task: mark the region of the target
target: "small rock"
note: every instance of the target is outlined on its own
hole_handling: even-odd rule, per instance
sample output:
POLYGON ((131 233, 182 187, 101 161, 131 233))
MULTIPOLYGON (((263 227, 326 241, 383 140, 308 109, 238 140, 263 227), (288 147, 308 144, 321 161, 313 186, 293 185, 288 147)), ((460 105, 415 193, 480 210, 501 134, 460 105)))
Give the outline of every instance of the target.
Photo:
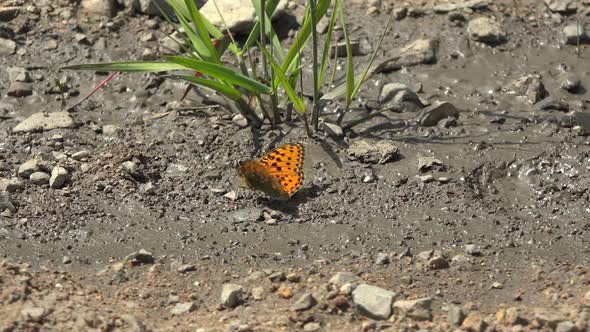
POLYGON ((407 13, 407 8, 405 7, 400 7, 393 9, 393 14, 395 19, 397 20, 401 20, 406 17, 407 13))
POLYGON ((233 308, 239 305, 242 301, 243 292, 243 288, 241 285, 233 284, 224 284, 222 289, 221 298, 221 302, 225 307, 229 308, 233 308))
POLYGON ((355 288, 355 287, 353 284, 349 283, 345 283, 339 288, 338 293, 341 295, 347 296, 350 295, 355 288))
POLYGON ((383 253, 379 253, 376 258, 375 260, 375 264, 380 265, 386 265, 390 263, 390 259, 389 256, 383 253))
POLYGON ((244 279, 244 283, 251 283, 264 279, 266 275, 263 271, 255 271, 245 278, 244 279))
POLYGON ((463 310, 460 306, 452 304, 448 304, 448 322, 455 327, 460 327, 465 317, 465 314, 463 310))
POLYGON ((112 17, 114 10, 114 0, 82 0, 80 4, 81 8, 86 12, 90 14, 94 15, 98 17, 112 17))
POLYGON ((341 138, 344 136, 344 132, 342 128, 339 125, 325 122, 327 123, 324 123, 324 131, 330 136, 337 138, 341 138))
POLYGON ((114 136, 123 137, 125 132, 124 129, 116 125, 104 125, 102 128, 102 134, 105 136, 114 136))
POLYGON ((432 170, 441 171, 445 171, 446 169, 445 164, 444 166, 443 162, 436 158, 432 157, 419 157, 418 160, 418 169, 420 172, 424 172, 432 170))
POLYGON ((240 210, 233 212, 231 216, 234 224, 237 224, 245 222, 254 222, 263 220, 263 213, 262 209, 255 207, 247 207, 240 210))
POLYGON ((465 330, 469 331, 478 332, 484 332, 486 329, 488 324, 484 321, 483 317, 477 312, 472 312, 467 315, 467 316, 463 321, 462 326, 465 330))
POLYGON ((58 166, 57 166, 53 168, 49 182, 50 188, 57 189, 61 189, 69 179, 69 173, 65 168, 58 166))
POLYGON ((537 74, 533 74, 531 75, 526 75, 522 77, 511 82, 508 88, 508 92, 518 95, 526 97, 530 103, 534 104, 546 97, 547 93, 542 82, 541 76, 537 74))
MULTIPOLYGON (((347 50, 346 43, 344 42, 340 42, 330 46, 330 58, 334 58, 335 54, 339 57, 347 57, 347 50)), ((361 50, 361 45, 360 41, 356 40, 352 40, 350 41, 351 51, 351 56, 355 56, 362 55, 361 50)))
MULTIPOLYGON (((212 24, 225 30, 227 28, 233 33, 248 33, 255 23, 256 19, 256 12, 252 3, 250 0, 237 0, 233 1, 220 1, 216 5, 210 1, 207 1, 199 10, 201 14, 209 19, 212 24), (223 16, 223 21, 220 16, 220 12, 223 16)), ((287 1, 280 1, 272 18, 275 19, 285 13, 287 6, 287 1)))
POLYGON ((194 271, 196 271, 196 266, 193 264, 182 264, 175 270, 180 273, 184 273, 194 271))
POLYGON ((61 128, 72 128, 76 126, 74 120, 68 112, 56 112, 48 113, 40 112, 32 115, 18 124, 18 125, 13 128, 13 132, 32 132, 39 131, 56 129, 61 128))
POLYGON ((491 286, 489 287, 492 289, 501 289, 503 288, 503 284, 499 282, 493 282, 491 286))
POLYGON ((432 256, 434 252, 433 250, 426 250, 417 254, 416 257, 420 260, 425 261, 429 260, 432 256))
POLYGON ((68 256, 64 256, 62 259, 62 264, 68 264, 72 263, 72 261, 70 257, 68 256))
POLYGON ((576 332, 580 331, 579 329, 573 322, 569 321, 564 321, 559 323, 558 323, 555 329, 555 332, 576 332))
POLYGON ((545 0, 544 2, 547 7, 553 12, 564 14, 572 13, 576 12, 577 8, 576 1, 574 0, 545 0))
POLYGON ((579 78, 575 73, 569 72, 564 72, 557 76, 556 81, 559 86, 563 89, 569 92, 575 93, 579 89, 581 82, 579 78))
POLYGON ((31 175, 32 174, 39 171, 40 170, 39 161, 38 159, 32 159, 27 161, 20 166, 17 171, 17 175, 23 178, 28 179, 31 175))
POLYGON ((398 315, 402 315, 411 319, 421 321, 428 321, 432 319, 432 314, 431 309, 432 299, 428 297, 414 300, 399 300, 394 302, 393 306, 394 312, 398 315))
POLYGON ((307 310, 311 308, 315 305, 317 304, 317 300, 315 299, 311 293, 306 293, 300 297, 292 306, 293 311, 303 311, 307 310))
POLYGON ((442 257, 438 256, 430 259, 428 263, 428 267, 430 270, 434 270, 443 269, 449 268, 449 264, 447 260, 442 257))
POLYGON ((285 299, 289 299, 293 297, 293 292, 292 287, 287 286, 285 285, 281 285, 278 290, 278 296, 281 298, 285 299))
POLYGON ((578 45, 578 43, 583 44, 590 42, 590 36, 586 30, 584 24, 580 24, 574 23, 564 27, 563 32, 565 39, 566 44, 573 45, 578 45))
POLYGON ((188 167, 184 165, 176 164, 169 164, 166 170, 166 174, 169 176, 174 177, 183 177, 185 176, 187 171, 188 171, 188 167))
POLYGON ((315 332, 320 330, 321 328, 321 327, 320 323, 314 322, 307 322, 303 327, 304 332, 315 332))
POLYGON ((4 178, 0 178, 0 192, 4 192, 13 193, 24 189, 24 184, 17 178, 9 178, 11 179, 4 178))
POLYGON ((487 17, 480 17, 470 21, 468 24, 467 31, 471 38, 474 40, 493 45, 505 41, 506 35, 501 25, 494 19, 487 17))
POLYGON ((42 321, 48 313, 45 309, 41 307, 38 307, 28 304, 21 310, 20 314, 25 321, 36 322, 38 323, 42 321))
POLYGON ((90 152, 86 150, 82 150, 72 154, 71 158, 72 157, 75 160, 80 161, 86 159, 90 156, 90 152))
POLYGON ((30 83, 32 80, 30 74, 25 68, 21 67, 9 67, 5 70, 7 71, 9 76, 9 80, 12 82, 19 82, 30 83))
POLYGON ((353 301, 359 313, 368 317, 379 320, 386 320, 391 316, 392 304, 397 294, 393 292, 377 287, 365 284, 361 284, 355 288, 355 289, 352 293, 353 301))
POLYGON ((403 105, 403 110, 406 111, 414 112, 422 109, 424 106, 419 97, 416 93, 409 89, 405 84, 397 83, 388 83, 383 86, 380 95, 379 100, 381 104, 385 106, 396 105, 403 105))
POLYGON ((8 96, 17 97, 23 97, 27 96, 32 95, 33 91, 33 85, 29 83, 19 82, 11 82, 8 88, 7 93, 8 96))
POLYGON ((420 125, 426 127, 437 126, 438 122, 449 117, 459 118, 459 110, 455 106, 448 102, 440 102, 442 103, 434 104, 425 108, 420 112, 418 114, 416 118, 420 125))
POLYGON ((339 287, 346 283, 354 283, 358 282, 359 278, 358 276, 353 273, 349 272, 338 272, 332 276, 329 281, 329 283, 339 287))
POLYGON ((402 47, 399 52, 399 57, 395 57, 385 62, 380 65, 382 71, 389 71, 398 70, 404 67, 408 67, 422 64, 433 63, 436 59, 436 52, 438 45, 438 41, 434 39, 418 39, 402 47))
POLYGON ((569 110, 569 105, 567 102, 553 98, 546 98, 535 105, 535 110, 540 111, 555 111, 568 112, 569 110))
POLYGON ((255 287, 251 289, 252 298, 255 300, 263 300, 265 291, 266 290, 262 287, 255 287))
POLYGON ((429 174, 421 176, 418 176, 419 180, 423 183, 429 183, 435 181, 435 177, 433 175, 429 174))
POLYGON ((0 56, 6 56, 14 54, 16 51, 16 43, 13 41, 8 39, 0 38, 0 56))
POLYGON ((286 280, 286 276, 285 272, 281 271, 276 271, 278 272, 271 273, 268 277, 269 280, 273 282, 280 282, 286 280))
POLYGON ((138 252, 134 252, 126 256, 124 260, 127 262, 129 262, 134 265, 147 264, 152 264, 156 261, 154 257, 151 253, 144 249, 140 249, 138 252))
POLYGON ((232 119, 233 122, 238 125, 238 126, 243 128, 248 126, 248 120, 242 115, 238 113, 239 114, 234 115, 232 119))
POLYGON ((173 315, 180 315, 191 312, 195 310, 196 306, 195 302, 188 302, 184 303, 179 303, 174 306, 169 312, 173 315))
POLYGON ((534 317, 541 325, 551 327, 549 328, 555 329, 559 323, 566 320, 564 317, 556 312, 552 312, 543 310, 537 310, 539 311, 535 311, 534 317))
POLYGON ((466 253, 473 256, 481 256, 482 252, 481 251, 481 247, 473 244, 467 244, 469 245, 465 245, 465 253, 466 253))
POLYGON ((348 155, 353 159, 357 159, 361 162, 371 164, 378 163, 383 164, 395 160, 398 155, 398 147, 390 140, 380 140, 376 141, 365 139, 357 139, 357 140, 352 141, 348 149, 348 155))

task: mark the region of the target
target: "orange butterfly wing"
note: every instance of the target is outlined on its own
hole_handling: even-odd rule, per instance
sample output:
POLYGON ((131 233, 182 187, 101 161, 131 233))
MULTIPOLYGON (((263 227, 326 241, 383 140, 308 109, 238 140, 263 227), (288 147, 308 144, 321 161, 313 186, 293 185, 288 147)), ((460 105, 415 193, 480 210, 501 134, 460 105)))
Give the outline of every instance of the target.
POLYGON ((288 143, 272 150, 260 158, 257 162, 267 170, 274 180, 277 186, 286 192, 290 196, 300 189, 304 180, 303 166, 304 156, 304 146, 298 143, 288 143))

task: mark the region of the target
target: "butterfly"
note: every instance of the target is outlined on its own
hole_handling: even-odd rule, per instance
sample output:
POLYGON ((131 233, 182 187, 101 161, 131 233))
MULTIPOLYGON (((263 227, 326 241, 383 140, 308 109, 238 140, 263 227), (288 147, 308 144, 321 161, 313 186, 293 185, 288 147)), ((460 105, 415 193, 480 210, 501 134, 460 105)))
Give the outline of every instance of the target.
POLYGON ((272 197, 283 199, 287 199, 300 189, 304 180, 304 175, 302 170, 304 158, 304 148, 302 144, 296 143, 289 143, 278 147, 268 152, 257 160, 247 160, 240 163, 237 170, 238 174, 249 189, 261 191, 272 197))

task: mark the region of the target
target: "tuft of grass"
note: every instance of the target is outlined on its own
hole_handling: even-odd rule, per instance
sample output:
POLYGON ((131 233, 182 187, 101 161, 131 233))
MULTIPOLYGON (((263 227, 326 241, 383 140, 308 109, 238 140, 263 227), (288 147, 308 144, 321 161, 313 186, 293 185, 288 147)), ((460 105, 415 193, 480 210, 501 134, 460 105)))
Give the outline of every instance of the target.
MULTIPOLYGON (((337 88, 322 97, 322 99, 335 99, 344 96, 344 113, 348 110, 352 101, 367 78, 367 74, 391 22, 391 16, 366 68, 360 75, 355 76, 349 34, 346 25, 342 0, 308 0, 302 25, 288 50, 284 51, 270 20, 280 0, 252 0, 258 18, 245 41, 240 47, 229 30, 221 12, 217 9, 225 28, 225 32, 214 26, 199 10, 193 0, 167 0, 177 19, 177 24, 162 11, 167 22, 172 25, 181 40, 175 40, 181 47, 183 54, 162 57, 160 61, 136 61, 71 65, 61 68, 68 70, 81 70, 108 71, 113 73, 80 102, 86 99, 107 82, 118 72, 151 72, 161 74, 164 78, 186 82, 188 86, 185 95, 192 86, 199 86, 213 91, 226 98, 240 114, 244 116, 252 126, 258 127, 265 122, 275 125, 286 120, 291 120, 291 109, 301 118, 309 136, 319 129, 321 87, 325 85, 324 79, 328 64, 334 26, 338 16, 343 27, 347 50, 346 67, 346 81, 343 89, 337 88), (313 110, 307 113, 303 99, 303 89, 301 60, 303 51, 310 43, 312 48, 313 110), (330 19, 321 52, 316 26, 323 18, 330 19), (221 58, 228 49, 235 58, 239 67, 238 71, 222 62, 221 58), (257 62, 251 56, 253 46, 260 50, 261 61, 257 62), (173 72, 187 69, 195 72, 193 76, 173 72), (258 72, 256 63, 262 63, 262 74, 258 72), (333 9, 328 18, 328 10, 332 5, 333 9), (311 130, 308 117, 311 118, 311 130)), ((332 76, 328 85, 329 90, 335 74, 336 60, 334 56, 332 76)))

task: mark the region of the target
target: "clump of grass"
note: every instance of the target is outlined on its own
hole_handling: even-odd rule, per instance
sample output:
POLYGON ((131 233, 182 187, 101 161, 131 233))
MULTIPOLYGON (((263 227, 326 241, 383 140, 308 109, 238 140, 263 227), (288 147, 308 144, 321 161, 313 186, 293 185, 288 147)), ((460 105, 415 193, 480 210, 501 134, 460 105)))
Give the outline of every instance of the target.
MULTIPOLYGON (((183 55, 162 56, 162 61, 118 62, 71 65, 62 69, 120 72, 147 72, 164 73, 163 77, 187 82, 190 86, 195 85, 212 90, 226 98, 243 117, 254 127, 259 127, 266 122, 274 125, 291 119, 292 110, 301 118, 309 135, 318 130, 321 116, 320 97, 329 59, 329 53, 335 24, 338 16, 343 29, 347 52, 345 84, 324 95, 322 100, 345 97, 339 124, 348 110, 352 101, 367 78, 367 74, 391 22, 391 16, 364 71, 355 77, 349 32, 346 26, 342 0, 308 0, 303 22, 293 42, 285 54, 270 20, 280 0, 252 0, 258 17, 245 42, 240 47, 227 27, 224 32, 216 27, 200 13, 193 0, 166 0, 174 12, 179 23, 175 23, 162 11, 167 21, 172 24, 183 40, 176 40, 183 50, 183 55), (301 54, 311 38, 312 51, 313 91, 313 108, 309 116, 303 100, 301 54), (316 28, 319 21, 327 15, 329 7, 333 7, 330 17, 321 57, 319 58, 319 42, 316 28), (227 50, 235 56, 239 67, 238 71, 222 63, 221 57, 227 50), (262 74, 257 72, 255 63, 250 55, 254 45, 261 50, 262 74), (187 69, 194 71, 195 76, 167 73, 187 69)), ((90 93, 92 94, 111 78, 113 74, 90 93)), ((333 71, 329 86, 334 77, 333 71)), ((336 65, 334 56, 334 70, 336 65)))

